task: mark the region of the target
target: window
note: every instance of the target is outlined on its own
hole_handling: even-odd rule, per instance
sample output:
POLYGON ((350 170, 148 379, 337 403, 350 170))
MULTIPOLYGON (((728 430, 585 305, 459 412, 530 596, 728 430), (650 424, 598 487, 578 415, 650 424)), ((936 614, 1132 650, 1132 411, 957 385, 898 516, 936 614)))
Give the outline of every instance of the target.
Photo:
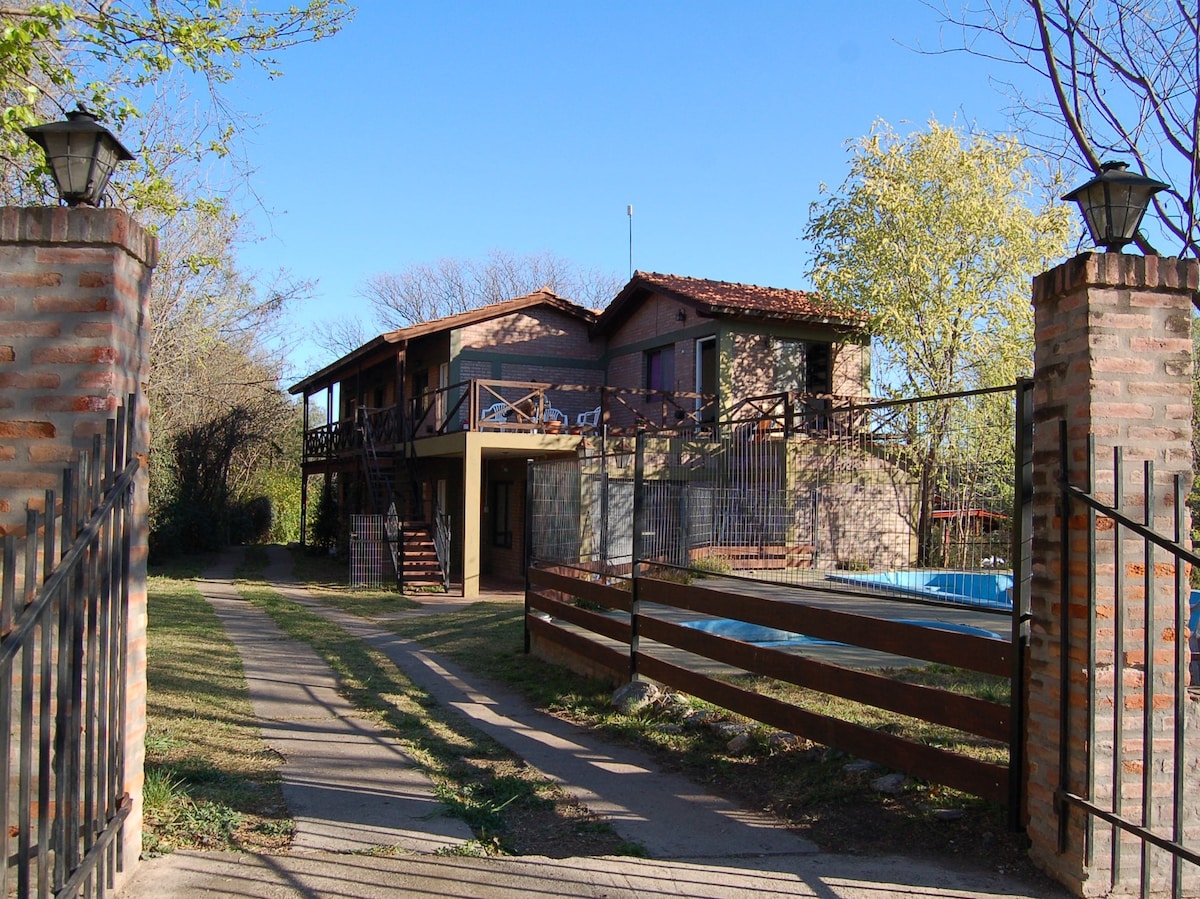
POLYGON ((511 514, 512 482, 504 481, 492 481, 491 488, 492 546, 511 549, 512 543, 512 521, 511 514))
POLYGON ((796 391, 812 394, 826 394, 831 392, 831 344, 824 342, 812 342, 783 338, 773 338, 772 343, 775 359, 774 389, 779 392, 796 391))
POLYGON ((666 346, 645 352, 645 389, 653 391, 665 391, 669 392, 675 390, 674 376, 674 346, 666 346))

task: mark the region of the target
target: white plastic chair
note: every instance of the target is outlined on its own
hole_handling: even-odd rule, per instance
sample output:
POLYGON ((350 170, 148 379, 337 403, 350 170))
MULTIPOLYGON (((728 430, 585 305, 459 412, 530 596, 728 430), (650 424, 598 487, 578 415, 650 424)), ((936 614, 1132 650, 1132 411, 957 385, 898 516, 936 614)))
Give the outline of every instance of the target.
POLYGON ((504 425, 508 423, 508 419, 511 408, 509 404, 504 402, 497 402, 484 409, 480 417, 480 424, 504 425))
POLYGON ((558 409, 551 407, 547 407, 544 411, 543 418, 543 422, 560 422, 565 424, 568 421, 566 415, 558 409))
POLYGON ((595 428, 599 426, 599 421, 601 413, 601 407, 597 406, 592 410, 579 413, 576 420, 577 426, 595 428))

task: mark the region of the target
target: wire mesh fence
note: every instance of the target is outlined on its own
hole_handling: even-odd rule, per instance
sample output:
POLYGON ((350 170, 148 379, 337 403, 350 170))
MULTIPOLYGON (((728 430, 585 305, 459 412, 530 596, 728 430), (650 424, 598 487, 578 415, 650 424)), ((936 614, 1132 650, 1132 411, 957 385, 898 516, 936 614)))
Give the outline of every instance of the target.
POLYGON ((351 515, 350 542, 350 586, 358 588, 382 589, 396 586, 396 565, 393 559, 393 547, 397 538, 394 531, 389 535, 387 516, 378 514, 351 515))
MULTIPOLYGON (((531 556, 536 561, 583 566, 609 574, 627 574, 635 561, 684 570, 828 587, 839 585, 1004 606, 1013 579, 1004 580, 1013 540, 1017 386, 943 396, 819 409, 820 420, 779 423, 765 417, 724 423, 706 433, 645 432, 634 436, 588 440, 578 458, 534 463, 531 478, 531 556)), ((789 404, 798 417, 814 415, 812 403, 789 404)))

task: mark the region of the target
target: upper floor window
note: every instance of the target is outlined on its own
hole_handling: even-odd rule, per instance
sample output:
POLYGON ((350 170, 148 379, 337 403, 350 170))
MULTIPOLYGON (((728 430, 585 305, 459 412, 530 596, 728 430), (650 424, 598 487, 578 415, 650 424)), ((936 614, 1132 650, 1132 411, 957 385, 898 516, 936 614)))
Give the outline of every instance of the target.
POLYGON ((674 391, 675 387, 674 378, 674 346, 670 345, 645 352, 645 389, 653 391, 674 391))
POLYGON ((831 344, 824 342, 814 342, 785 338, 772 338, 775 361, 774 389, 781 392, 792 391, 814 394, 826 394, 831 392, 831 344))

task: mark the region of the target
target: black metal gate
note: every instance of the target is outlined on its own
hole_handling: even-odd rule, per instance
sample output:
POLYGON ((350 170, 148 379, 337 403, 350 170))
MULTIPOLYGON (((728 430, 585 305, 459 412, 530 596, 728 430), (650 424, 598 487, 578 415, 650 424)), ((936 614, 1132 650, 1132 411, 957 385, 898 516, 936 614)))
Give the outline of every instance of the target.
POLYGON ((132 398, 101 438, 64 473, 61 501, 53 490, 45 492, 45 514, 29 511, 24 536, 4 536, 0 579, 0 756, 6 760, 6 776, 0 783, 0 843, 5 863, 0 868, 0 897, 102 895, 122 866, 120 833, 131 808, 125 784, 127 630, 131 541, 130 517, 134 478, 141 463, 132 451, 137 406, 132 398))
MULTIPOLYGON (((1097 498, 1098 466, 1093 442, 1089 440, 1087 486, 1075 486, 1060 474, 1062 545, 1068 545, 1070 517, 1085 511, 1090 532, 1086 588, 1090 612, 1086 647, 1071 647, 1070 597, 1079 585, 1067 563, 1061 567, 1061 683, 1072 678, 1073 650, 1086 649, 1088 677, 1100 678, 1102 669, 1111 668, 1113 702, 1097 703, 1093 690, 1088 690, 1087 734, 1073 734, 1067 689, 1062 690, 1059 785, 1056 795, 1061 850, 1065 847, 1069 815, 1083 813, 1109 824, 1108 832, 1099 834, 1111 854, 1110 887, 1126 889, 1136 882, 1143 894, 1184 896, 1185 864, 1200 865, 1194 827, 1185 816, 1188 786, 1195 788, 1196 747, 1186 741, 1186 719, 1196 714, 1197 695, 1189 695, 1196 622, 1190 615, 1189 569, 1200 564, 1200 556, 1187 547, 1187 486, 1178 474, 1173 477, 1171 501, 1175 512, 1173 534, 1163 536, 1152 528, 1156 487, 1153 461, 1143 461, 1139 495, 1125 494, 1129 468, 1119 448, 1101 479, 1112 491, 1111 505, 1097 498), (1069 745, 1081 737, 1088 741, 1087 772, 1072 771, 1069 745), (1097 584, 1111 579, 1113 602, 1097 601, 1097 584), (1173 644, 1169 668, 1163 670, 1165 645, 1159 637, 1169 630, 1173 644), (1097 551, 1097 528, 1111 536, 1111 553, 1097 551), (1174 577, 1172 596, 1163 596, 1162 577, 1174 577), (1191 644, 1180 638, 1190 624, 1191 644)), ((1066 422, 1060 425, 1060 472, 1069 471, 1066 422)), ((1098 853, 1096 833, 1089 826, 1088 858, 1098 853)), ((1196 870, 1191 869, 1188 895, 1194 895, 1196 870)))

